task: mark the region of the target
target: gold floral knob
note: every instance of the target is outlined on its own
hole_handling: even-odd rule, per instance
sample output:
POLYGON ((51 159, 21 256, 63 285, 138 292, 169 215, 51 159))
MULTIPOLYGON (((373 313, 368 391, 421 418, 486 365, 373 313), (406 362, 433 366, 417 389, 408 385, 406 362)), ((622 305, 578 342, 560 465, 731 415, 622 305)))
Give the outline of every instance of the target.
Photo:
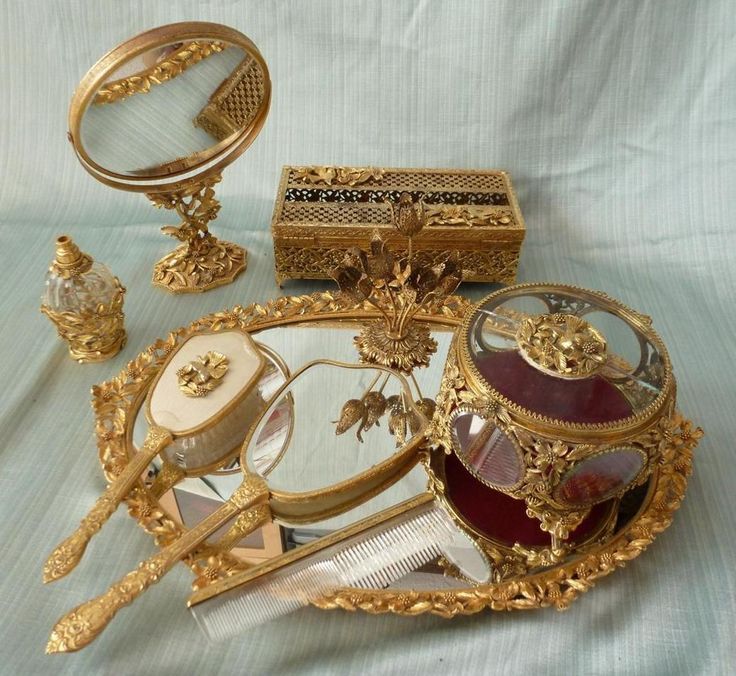
POLYGON ((605 338, 599 331, 583 318, 571 314, 556 313, 528 317, 521 321, 516 334, 516 341, 522 356, 527 362, 545 372, 558 377, 574 379, 589 377, 601 368, 606 361, 607 355, 607 346, 605 338))

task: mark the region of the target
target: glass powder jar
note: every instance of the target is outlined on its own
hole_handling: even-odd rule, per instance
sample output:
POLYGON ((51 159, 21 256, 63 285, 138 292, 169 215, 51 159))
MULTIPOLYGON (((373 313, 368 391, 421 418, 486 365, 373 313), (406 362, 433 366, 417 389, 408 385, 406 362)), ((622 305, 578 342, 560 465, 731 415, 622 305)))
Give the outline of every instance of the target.
POLYGON ((561 285, 527 284, 509 287, 488 296, 468 312, 448 357, 434 422, 436 438, 449 454, 434 458, 433 465, 444 485, 444 496, 452 510, 482 539, 521 552, 535 551, 547 563, 555 562, 573 549, 602 536, 614 526, 620 498, 647 481, 659 461, 661 449, 674 417, 675 384, 666 348, 652 328, 650 319, 601 293, 561 285))

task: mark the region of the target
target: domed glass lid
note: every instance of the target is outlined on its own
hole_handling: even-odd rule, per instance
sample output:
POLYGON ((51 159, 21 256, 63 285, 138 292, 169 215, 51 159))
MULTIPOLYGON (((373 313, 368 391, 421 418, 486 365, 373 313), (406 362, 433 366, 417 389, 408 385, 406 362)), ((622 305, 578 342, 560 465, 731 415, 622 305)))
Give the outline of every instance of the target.
POLYGON ((481 386, 490 386, 491 394, 513 408, 548 420, 577 425, 609 425, 653 412, 663 400, 671 380, 669 362, 665 348, 650 326, 650 320, 602 294, 572 287, 541 285, 520 285, 492 294, 478 305, 466 324, 464 338, 467 358, 481 386))

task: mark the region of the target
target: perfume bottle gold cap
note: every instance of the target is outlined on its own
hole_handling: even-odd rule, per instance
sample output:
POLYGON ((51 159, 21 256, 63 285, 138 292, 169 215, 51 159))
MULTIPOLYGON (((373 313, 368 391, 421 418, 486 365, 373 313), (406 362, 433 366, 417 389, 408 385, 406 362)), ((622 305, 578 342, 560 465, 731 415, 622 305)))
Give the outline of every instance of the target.
POLYGON ((62 235, 57 238, 55 256, 52 266, 53 271, 57 274, 65 278, 81 274, 88 271, 91 267, 93 263, 93 259, 87 254, 81 251, 68 235, 62 235))

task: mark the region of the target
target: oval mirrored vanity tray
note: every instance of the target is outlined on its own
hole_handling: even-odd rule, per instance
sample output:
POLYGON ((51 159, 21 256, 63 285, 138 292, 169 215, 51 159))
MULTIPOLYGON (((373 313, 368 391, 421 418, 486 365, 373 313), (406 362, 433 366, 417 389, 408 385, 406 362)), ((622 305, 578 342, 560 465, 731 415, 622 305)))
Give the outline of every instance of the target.
MULTIPOLYGON (((447 617, 484 610, 530 609, 553 606, 561 610, 598 580, 639 555, 669 524, 685 493, 698 434, 688 421, 675 413, 670 429, 663 432, 662 460, 646 483, 617 499, 602 503, 575 541, 573 552, 562 560, 551 560, 543 539, 532 537, 525 540, 492 525, 477 540, 493 569, 489 583, 472 584, 444 556, 383 588, 343 588, 311 601, 318 608, 415 615, 428 612, 447 617)), ((127 365, 116 377, 92 389, 99 455, 106 478, 113 481, 129 461, 128 452, 133 434, 126 422, 135 418, 149 388, 170 352, 192 334, 237 328, 249 332, 256 342, 276 354, 292 372, 311 360, 325 358, 357 362, 353 340, 364 321, 378 316, 369 306, 351 306, 328 292, 304 296, 286 297, 208 315, 156 341, 127 365)), ((455 496, 444 493, 448 475, 464 469, 445 449, 425 443, 420 464, 390 488, 346 514, 304 527, 284 528, 276 525, 259 539, 228 544, 236 548, 226 551, 213 538, 184 560, 196 576, 192 587, 200 592, 246 570, 270 556, 346 526, 424 492, 429 488, 450 513, 456 514, 455 496)), ((126 499, 130 515, 164 547, 174 542, 206 514, 180 508, 170 492, 163 493, 143 477, 126 499)), ((426 398, 437 395, 454 333, 470 303, 455 295, 431 311, 422 311, 416 319, 427 324, 439 347, 428 368, 416 370, 414 385, 426 398)), ((236 464, 200 478, 193 492, 212 501, 211 510, 241 481, 236 464), (235 483, 228 489, 229 470, 235 483)), ((319 402, 320 415, 338 424, 355 392, 335 380, 325 388, 319 402)), ((396 444, 396 425, 387 419, 369 430, 367 440, 382 440, 389 448, 396 444)), ((353 438, 357 454, 370 452, 371 443, 360 443, 355 433, 357 426, 343 432, 353 438)), ((453 377, 452 368, 443 377, 453 377)))

